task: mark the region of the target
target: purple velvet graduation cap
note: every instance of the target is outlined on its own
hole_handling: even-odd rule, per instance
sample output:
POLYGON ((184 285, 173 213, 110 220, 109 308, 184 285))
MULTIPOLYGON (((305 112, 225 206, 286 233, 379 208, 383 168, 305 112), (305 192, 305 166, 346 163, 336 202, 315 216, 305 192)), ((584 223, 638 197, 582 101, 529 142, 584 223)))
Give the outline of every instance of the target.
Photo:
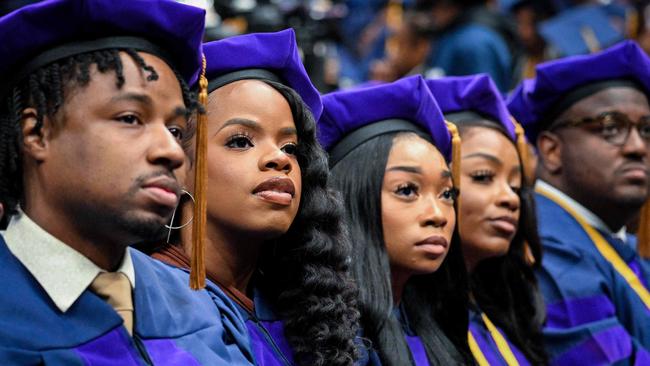
POLYGON ((650 91, 650 59, 634 42, 625 41, 606 50, 595 54, 570 57, 543 63, 536 67, 536 78, 524 80, 513 92, 508 99, 507 104, 511 114, 524 126, 529 141, 535 143, 539 133, 550 126, 551 121, 576 102, 606 88, 618 86, 628 86, 638 88, 648 95, 650 91))
POLYGON ((494 122, 495 126, 500 126, 514 143, 522 162, 523 169, 527 177, 530 169, 528 162, 528 148, 522 127, 512 119, 502 96, 492 79, 486 74, 477 74, 475 75, 426 80, 426 82, 447 120, 460 126, 465 122, 475 121, 484 119, 494 122))
POLYGON ((317 121, 323 109, 320 95, 309 78, 300 58, 293 28, 278 32, 268 33, 256 33, 231 37, 225 39, 204 44, 204 51, 207 61, 206 76, 209 82, 208 91, 211 92, 220 87, 232 82, 245 79, 256 79, 276 81, 290 87, 296 91, 310 109, 317 121))
POLYGON ((492 79, 486 73, 467 76, 449 77, 425 80, 446 119, 451 122, 459 122, 466 119, 487 119, 501 124, 513 141, 516 140, 515 126, 512 121, 510 114, 500 93, 492 79))
POLYGON ((378 135, 399 131, 424 132, 448 161, 451 157, 451 136, 439 107, 421 76, 413 76, 389 83, 335 92, 323 96, 324 112, 318 123, 318 136, 322 145, 330 154, 330 165, 334 165, 355 148, 364 142, 378 135))
POLYGON ((126 1, 104 0, 48 0, 27 6, 0 18, 0 78, 0 95, 35 70, 57 60, 77 54, 111 48, 131 48, 159 56, 180 73, 188 84, 194 83, 201 69, 202 56, 201 50, 205 13, 202 9, 181 4, 171 0, 130 0, 126 1))

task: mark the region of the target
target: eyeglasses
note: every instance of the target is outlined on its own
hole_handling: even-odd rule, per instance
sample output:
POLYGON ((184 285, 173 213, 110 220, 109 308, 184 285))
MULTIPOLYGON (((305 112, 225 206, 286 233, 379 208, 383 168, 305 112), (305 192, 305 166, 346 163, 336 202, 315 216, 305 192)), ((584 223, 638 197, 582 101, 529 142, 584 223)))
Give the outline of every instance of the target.
POLYGON ((595 117, 586 117, 582 119, 574 121, 564 121, 554 124, 550 129, 551 131, 559 128, 570 127, 585 126, 587 129, 596 133, 603 139, 616 146, 621 146, 625 144, 630 134, 632 127, 636 128, 640 137, 647 143, 650 144, 650 115, 642 117, 636 124, 628 118, 626 114, 615 111, 607 111, 595 117))

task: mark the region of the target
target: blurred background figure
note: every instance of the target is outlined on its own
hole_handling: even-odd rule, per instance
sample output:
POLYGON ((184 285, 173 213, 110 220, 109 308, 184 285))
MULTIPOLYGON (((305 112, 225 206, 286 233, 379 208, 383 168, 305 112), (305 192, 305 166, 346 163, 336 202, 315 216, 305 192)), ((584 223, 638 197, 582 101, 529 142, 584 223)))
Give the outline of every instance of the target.
POLYGON ((396 46, 388 48, 386 57, 375 64, 370 77, 377 80, 390 81, 408 74, 423 74, 428 77, 438 77, 450 75, 467 75, 484 72, 490 74, 504 93, 512 86, 514 69, 518 67, 522 48, 517 36, 515 25, 485 0, 420 0, 413 8, 406 11, 402 21, 391 37, 396 46))
POLYGON ((523 50, 523 52, 517 72, 513 77, 516 82, 518 79, 527 78, 534 76, 535 65, 543 60, 547 59, 545 43, 537 29, 538 23, 547 19, 555 14, 555 8, 553 4, 553 0, 505 0, 500 2, 501 10, 513 17, 517 31, 518 40, 523 50))
POLYGON ((484 72, 490 74, 501 91, 506 92, 511 86, 514 70, 519 63, 521 46, 518 41, 514 24, 503 15, 496 11, 487 0, 430 0, 422 2, 431 20, 432 40, 432 50, 426 61, 427 75, 431 77, 446 75, 467 75, 484 72))

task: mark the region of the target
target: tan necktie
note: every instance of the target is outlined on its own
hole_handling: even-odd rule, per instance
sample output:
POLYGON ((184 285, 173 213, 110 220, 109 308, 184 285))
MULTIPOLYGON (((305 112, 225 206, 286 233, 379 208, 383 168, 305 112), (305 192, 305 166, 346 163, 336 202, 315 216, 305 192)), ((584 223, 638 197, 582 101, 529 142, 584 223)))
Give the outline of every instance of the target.
POLYGON ((114 308, 117 313, 123 318, 125 327, 130 335, 132 335, 133 319, 133 311, 132 290, 130 282, 127 276, 121 272, 102 272, 94 279, 90 286, 91 290, 106 301, 110 305, 114 308))

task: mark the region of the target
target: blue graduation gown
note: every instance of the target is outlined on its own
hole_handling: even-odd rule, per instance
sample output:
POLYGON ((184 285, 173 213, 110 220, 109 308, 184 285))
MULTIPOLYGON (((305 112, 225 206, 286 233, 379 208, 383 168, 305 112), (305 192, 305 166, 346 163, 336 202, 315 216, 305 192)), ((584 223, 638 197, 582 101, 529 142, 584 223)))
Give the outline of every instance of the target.
MULTIPOLYGON (((255 364, 259 366, 291 366, 295 365, 293 355, 293 351, 285 336, 284 329, 284 321, 277 315, 269 301, 263 296, 259 290, 255 289, 253 293, 254 312, 252 313, 237 303, 236 305, 241 315, 245 320, 246 327, 250 338, 250 345, 254 356, 255 364)), ((354 364, 360 366, 369 365, 380 366, 381 364, 377 355, 364 348, 361 344, 361 339, 357 337, 357 342, 360 346, 360 359, 354 364)))
POLYGON ((423 344, 419 336, 417 336, 411 327, 404 307, 401 305, 393 312, 402 326, 405 336, 406 341, 412 356, 414 366, 430 366, 429 361, 423 344))
POLYGON ((255 362, 259 366, 289 366, 294 365, 293 351, 284 334, 284 323, 276 314, 271 305, 258 290, 253 290, 254 313, 250 313, 247 309, 238 304, 235 305, 244 320, 255 362))
MULTIPOLYGON (((547 347, 554 365, 650 365, 650 312, 624 279, 598 251, 591 240, 581 227, 563 208, 544 196, 536 193, 540 234, 544 249, 542 268, 536 273, 547 307, 547 321, 544 332, 547 347)), ((630 267, 646 287, 650 281, 650 266, 635 253, 634 237, 631 243, 625 244, 610 236, 604 235, 613 248, 630 267)))
MULTIPOLYGON (((488 362, 492 366, 508 366, 506 361, 498 349, 494 340, 484 322, 479 312, 474 309, 470 309, 469 324, 469 329, 475 339, 478 346, 488 362)), ((531 365, 521 351, 512 343, 508 340, 506 334, 501 328, 497 327, 497 328, 508 344, 513 354, 519 363, 520 366, 531 365)))
POLYGON ((136 275, 136 283, 133 298, 135 311, 133 337, 129 336, 122 324, 122 319, 106 302, 87 289, 65 314, 59 310, 33 276, 7 248, 4 238, 0 235, 0 288, 4 289, 0 296, 0 365, 38 365, 93 366, 192 365, 251 365, 245 355, 249 352, 242 322, 234 310, 234 306, 223 294, 210 296, 206 291, 195 292, 188 288, 188 274, 154 260, 130 248, 136 275))

